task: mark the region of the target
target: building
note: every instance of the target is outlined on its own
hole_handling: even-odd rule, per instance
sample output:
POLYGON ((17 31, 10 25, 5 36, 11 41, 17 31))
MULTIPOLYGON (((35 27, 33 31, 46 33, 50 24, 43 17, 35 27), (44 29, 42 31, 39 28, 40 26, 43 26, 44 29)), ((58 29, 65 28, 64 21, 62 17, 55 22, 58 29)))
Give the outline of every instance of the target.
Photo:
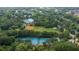
POLYGON ((30 18, 28 19, 24 19, 24 22, 27 24, 32 24, 34 21, 34 19, 30 18))
POLYGON ((25 25, 24 26, 26 30, 32 30, 33 29, 34 19, 30 18, 29 19, 25 19, 24 21, 25 25))

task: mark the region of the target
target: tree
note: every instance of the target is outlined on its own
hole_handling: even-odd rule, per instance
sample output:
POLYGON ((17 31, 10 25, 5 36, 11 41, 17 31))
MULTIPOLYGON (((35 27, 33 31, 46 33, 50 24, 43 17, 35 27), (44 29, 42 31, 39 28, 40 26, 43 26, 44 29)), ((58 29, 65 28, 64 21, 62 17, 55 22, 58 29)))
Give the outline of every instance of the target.
POLYGON ((53 43, 53 48, 57 51, 78 51, 79 49, 76 45, 68 42, 57 42, 53 43))
POLYGON ((27 44, 23 43, 21 43, 17 45, 15 50, 18 51, 27 51, 29 49, 27 44))
POLYGON ((15 39, 12 35, 11 37, 5 35, 1 35, 3 36, 0 36, 0 45, 11 45, 14 41, 15 43, 15 39))

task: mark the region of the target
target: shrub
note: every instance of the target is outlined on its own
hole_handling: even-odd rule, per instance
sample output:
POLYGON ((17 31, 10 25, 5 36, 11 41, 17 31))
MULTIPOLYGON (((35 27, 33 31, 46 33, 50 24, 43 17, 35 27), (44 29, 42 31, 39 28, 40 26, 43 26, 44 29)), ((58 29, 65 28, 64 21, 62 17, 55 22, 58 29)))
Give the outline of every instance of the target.
POLYGON ((78 51, 79 49, 77 46, 71 43, 67 42, 57 42, 53 43, 54 48, 53 46, 53 48, 57 51, 78 51))
POLYGON ((15 43, 15 38, 12 36, 8 37, 10 36, 2 35, 4 36, 0 36, 0 45, 11 45, 14 41, 15 43))

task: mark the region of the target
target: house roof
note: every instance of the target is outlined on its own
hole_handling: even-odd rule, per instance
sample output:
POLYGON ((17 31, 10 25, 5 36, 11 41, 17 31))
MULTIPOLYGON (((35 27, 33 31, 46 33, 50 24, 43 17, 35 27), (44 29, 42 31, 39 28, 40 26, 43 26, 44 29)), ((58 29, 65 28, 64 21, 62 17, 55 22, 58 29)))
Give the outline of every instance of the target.
POLYGON ((34 21, 34 19, 30 18, 29 19, 25 19, 24 22, 27 23, 33 23, 34 21))

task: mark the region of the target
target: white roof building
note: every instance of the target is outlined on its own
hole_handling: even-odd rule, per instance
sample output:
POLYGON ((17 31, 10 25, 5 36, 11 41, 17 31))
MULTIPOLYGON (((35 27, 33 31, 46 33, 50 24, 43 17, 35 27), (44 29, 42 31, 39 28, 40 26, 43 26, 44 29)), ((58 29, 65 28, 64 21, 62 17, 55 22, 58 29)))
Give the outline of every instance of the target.
POLYGON ((30 18, 29 19, 25 19, 24 21, 27 25, 29 23, 33 23, 34 21, 34 19, 30 18))

